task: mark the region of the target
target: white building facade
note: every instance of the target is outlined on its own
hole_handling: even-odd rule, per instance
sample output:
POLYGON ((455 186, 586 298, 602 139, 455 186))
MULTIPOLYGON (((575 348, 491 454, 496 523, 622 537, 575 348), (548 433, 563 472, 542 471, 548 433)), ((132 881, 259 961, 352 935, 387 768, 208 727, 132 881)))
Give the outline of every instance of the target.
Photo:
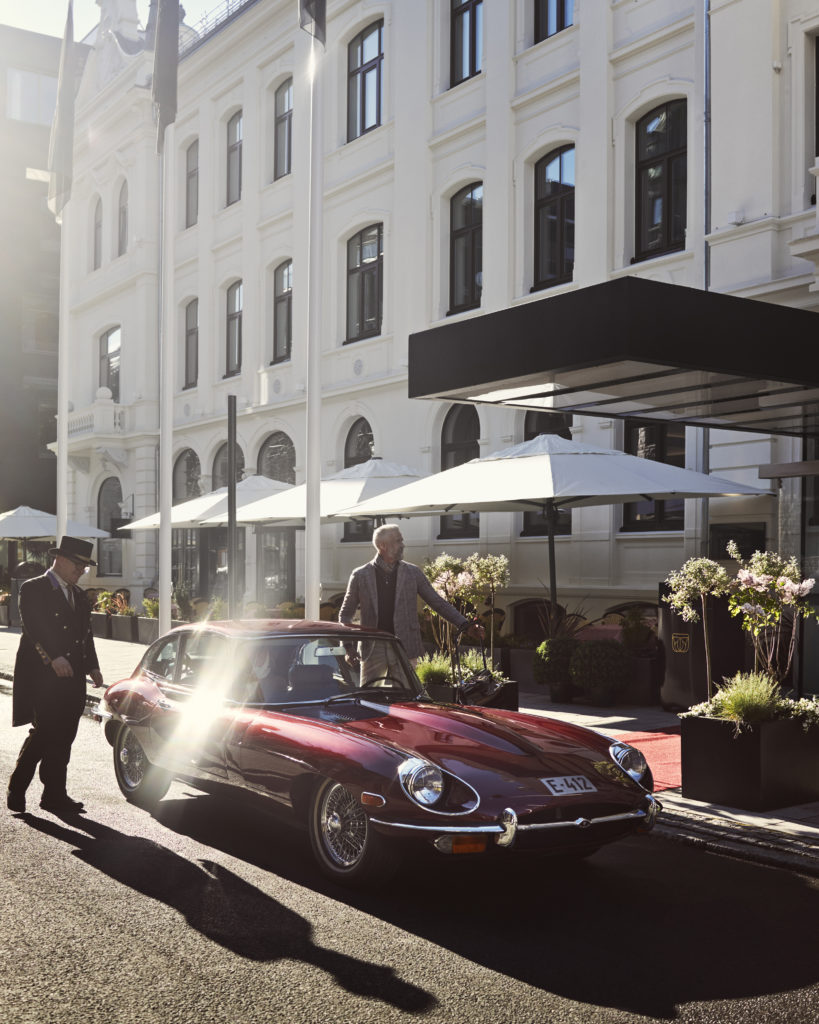
MULTIPOLYGON (((166 328, 174 343, 174 501, 225 484, 227 395, 238 396, 237 436, 244 468, 298 484, 305 479, 307 342, 321 351, 321 474, 325 477, 372 453, 425 474, 511 445, 542 429, 571 430, 572 437, 759 484, 758 467, 805 458, 801 439, 712 430, 704 445, 700 430, 575 416, 572 422, 534 418, 521 411, 407 399, 408 337, 416 331, 630 274, 813 310, 819 307, 816 204, 818 0, 379 0, 327 0, 327 50, 321 54, 314 110, 321 171, 310 189, 310 37, 298 28, 296 0, 248 0, 200 40, 183 29, 178 116, 165 137, 166 328), (311 212, 320 222, 319 322, 308 340, 308 241, 311 212), (704 110, 709 98, 712 124, 709 191, 704 110), (706 91, 710 20, 711 89, 706 91)), ((136 23, 135 2, 106 5, 78 95, 73 190, 64 218, 63 259, 68 298, 61 329, 69 344, 69 515, 110 528, 116 519, 146 516, 158 508, 159 375, 158 328, 160 176, 150 90, 152 53, 136 23)), ((706 551, 706 523, 700 501, 576 509, 557 542, 558 587, 563 599, 596 614, 626 599, 656 600, 658 582, 687 558, 706 551)), ((412 519, 403 525, 409 560, 477 551, 509 556, 512 579, 507 606, 544 594, 548 571, 542 523, 503 512, 473 517, 412 519)), ((764 543, 815 559, 819 553, 798 477, 770 497, 712 500, 707 522, 764 530, 764 543)), ((304 596, 302 532, 271 527, 245 536, 245 599, 267 605, 304 596)), ((134 604, 157 579, 157 544, 152 531, 135 531, 129 539, 106 542, 94 586, 130 588, 134 604)), ((322 598, 343 592, 350 569, 372 557, 367 533, 342 524, 322 526, 322 598)), ((212 591, 223 563, 224 532, 177 532, 174 541, 176 570, 194 591, 212 591)), ((816 359, 814 338, 804 338, 805 360, 816 359)), ((742 338, 725 339, 741 353, 742 338)))

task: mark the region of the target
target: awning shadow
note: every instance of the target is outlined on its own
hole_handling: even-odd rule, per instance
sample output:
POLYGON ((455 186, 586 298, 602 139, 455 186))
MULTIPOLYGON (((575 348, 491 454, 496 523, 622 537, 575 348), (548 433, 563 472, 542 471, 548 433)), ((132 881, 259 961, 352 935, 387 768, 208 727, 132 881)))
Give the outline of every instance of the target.
POLYGON ((429 993, 400 979, 392 969, 324 948, 313 942, 312 926, 308 921, 218 863, 208 860, 190 861, 158 843, 140 837, 127 835, 87 817, 73 817, 62 823, 30 814, 24 816, 28 826, 74 847, 73 853, 80 859, 121 884, 174 909, 201 935, 239 956, 254 961, 299 960, 327 971, 346 991, 382 1001, 409 1013, 426 1013, 438 1002, 429 993))

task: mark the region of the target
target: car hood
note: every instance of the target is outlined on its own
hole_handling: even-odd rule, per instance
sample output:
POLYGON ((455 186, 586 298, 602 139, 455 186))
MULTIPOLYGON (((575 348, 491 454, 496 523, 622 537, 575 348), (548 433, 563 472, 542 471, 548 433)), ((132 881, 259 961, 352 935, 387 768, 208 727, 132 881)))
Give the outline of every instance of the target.
POLYGON ((640 788, 614 766, 608 752, 610 739, 585 728, 537 716, 491 709, 419 704, 401 704, 385 707, 383 715, 343 723, 343 728, 359 735, 363 734, 410 756, 419 756, 458 776, 485 794, 495 787, 505 800, 513 790, 518 796, 543 794, 543 777, 582 775, 593 778, 598 791, 633 791, 640 788))

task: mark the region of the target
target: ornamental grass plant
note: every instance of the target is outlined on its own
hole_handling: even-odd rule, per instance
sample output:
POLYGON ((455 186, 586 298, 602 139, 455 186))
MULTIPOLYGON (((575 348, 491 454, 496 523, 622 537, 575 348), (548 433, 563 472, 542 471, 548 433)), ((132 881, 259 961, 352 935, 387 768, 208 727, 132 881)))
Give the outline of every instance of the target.
POLYGON ((794 719, 799 721, 805 730, 819 725, 819 700, 812 698, 794 699, 784 695, 778 682, 764 672, 739 672, 723 683, 709 700, 697 705, 680 714, 680 718, 702 717, 726 720, 734 723, 736 733, 749 726, 778 719, 794 719))

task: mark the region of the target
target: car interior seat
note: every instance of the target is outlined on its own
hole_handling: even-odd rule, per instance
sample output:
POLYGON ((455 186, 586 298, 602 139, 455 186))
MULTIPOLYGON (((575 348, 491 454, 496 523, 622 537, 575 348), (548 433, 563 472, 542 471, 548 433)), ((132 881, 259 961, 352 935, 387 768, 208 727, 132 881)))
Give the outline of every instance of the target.
POLYGON ((319 700, 332 696, 338 692, 338 687, 333 677, 333 671, 330 666, 321 664, 310 665, 298 664, 291 667, 289 675, 292 698, 306 700, 319 700))

